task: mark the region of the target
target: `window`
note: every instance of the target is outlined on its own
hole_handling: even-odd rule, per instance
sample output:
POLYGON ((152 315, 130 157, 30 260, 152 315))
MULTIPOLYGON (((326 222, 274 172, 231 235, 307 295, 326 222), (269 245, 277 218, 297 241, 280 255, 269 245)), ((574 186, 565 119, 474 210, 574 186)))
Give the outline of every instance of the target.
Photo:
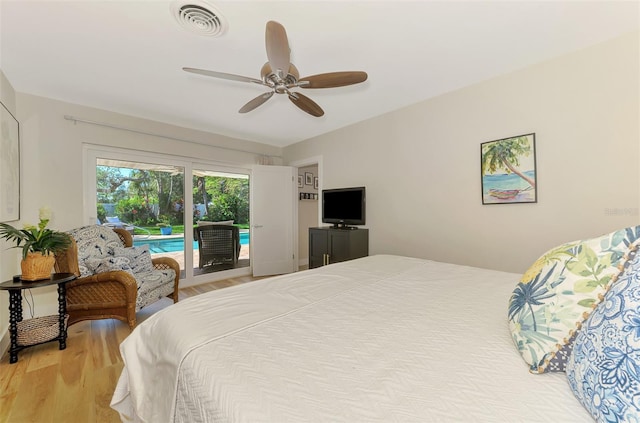
POLYGON ((230 168, 212 163, 207 164, 153 154, 140 154, 129 151, 102 147, 88 147, 86 152, 87 162, 86 213, 88 222, 123 227, 134 234, 134 245, 148 244, 153 255, 174 257, 180 264, 183 279, 196 280, 210 273, 225 271, 233 276, 250 273, 249 236, 249 170, 230 168), (217 256, 205 262, 200 261, 200 247, 194 228, 199 224, 215 223, 220 221, 233 222, 239 246, 235 260, 224 260, 217 256))

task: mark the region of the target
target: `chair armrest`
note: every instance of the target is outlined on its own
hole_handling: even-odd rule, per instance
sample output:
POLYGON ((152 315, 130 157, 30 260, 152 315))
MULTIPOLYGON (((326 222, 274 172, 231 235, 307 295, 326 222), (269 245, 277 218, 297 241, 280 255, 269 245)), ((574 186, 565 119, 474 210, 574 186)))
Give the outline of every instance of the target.
POLYGON ((125 247, 131 247, 133 244, 133 239, 132 234, 125 229, 119 228, 113 228, 114 232, 116 232, 116 233, 120 239, 120 240, 125 247))
POLYGON ((156 257, 151 260, 155 269, 161 270, 170 268, 176 270, 176 274, 179 278, 180 272, 180 268, 179 264, 175 259, 168 257, 156 257))
POLYGON ((152 261, 154 268, 160 270, 169 269, 173 269, 175 273, 173 298, 174 302, 178 301, 178 288, 181 272, 179 263, 175 259, 168 257, 157 257, 152 259, 152 261))
MULTIPOLYGON (((70 282, 66 285, 67 291, 67 301, 69 306, 87 304, 122 303, 120 302, 131 303, 135 308, 135 304, 137 293, 137 283, 134 277, 130 273, 123 271, 110 271, 96 274, 74 280, 70 282)), ((83 308, 91 307, 93 306, 84 306, 83 308)))
POLYGON ((108 318, 117 318, 128 323, 129 327, 133 329, 136 323, 135 313, 137 293, 137 284, 135 279, 130 273, 123 271, 112 271, 92 275, 74 280, 66 284, 67 313, 69 314, 69 325, 84 320, 88 320, 108 318))
POLYGON ((78 258, 77 245, 75 239, 71 238, 71 245, 65 250, 56 252, 55 255, 56 260, 54 268, 56 272, 61 273, 72 273, 76 275, 76 276, 80 276, 80 272, 78 264, 78 258))

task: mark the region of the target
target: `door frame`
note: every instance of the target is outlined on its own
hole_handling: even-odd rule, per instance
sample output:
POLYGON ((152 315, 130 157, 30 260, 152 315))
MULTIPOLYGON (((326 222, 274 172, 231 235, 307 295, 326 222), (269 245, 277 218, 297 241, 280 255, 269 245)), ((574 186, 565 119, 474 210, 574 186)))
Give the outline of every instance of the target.
MULTIPOLYGON (((221 271, 206 273, 197 276, 193 274, 194 270, 193 255, 191 255, 192 264, 191 269, 192 274, 191 277, 193 283, 187 283, 183 286, 199 285, 204 283, 236 277, 244 276, 252 274, 252 258, 251 243, 249 247, 250 252, 249 257, 250 262, 248 267, 243 267, 221 271)), ((227 163, 223 164, 214 162, 207 162, 200 159, 193 159, 191 162, 191 176, 193 176, 193 170, 206 170, 222 172, 232 174, 239 174, 248 175, 250 185, 253 177, 251 168, 237 167, 231 165, 227 163)), ((249 213, 250 219, 249 224, 251 224, 251 217, 252 203, 249 199, 249 213)), ((191 243, 193 240, 193 231, 190 231, 189 237, 191 243)), ((193 196, 190 197, 191 207, 191 211, 193 208, 193 196)), ((192 178, 189 178, 189 184, 193 190, 192 178)), ((189 219, 193 219, 193 215, 189 215, 189 219)), ((185 243, 187 242, 185 232, 185 243)), ((186 207, 186 198, 185 200, 185 209, 186 207)))
MULTIPOLYGON (((317 203, 318 211, 318 219, 317 226, 322 226, 322 200, 321 196, 323 184, 323 158, 322 154, 317 156, 313 156, 306 158, 293 161, 287 165, 300 169, 298 168, 309 166, 316 165, 318 170, 318 188, 319 198, 317 203)), ((300 234, 299 232, 296 238, 296 255, 299 250, 300 234)), ((296 222, 299 220, 298 212, 299 207, 295 207, 296 222)), ((302 265, 299 257, 298 262, 298 268, 302 265)), ((298 229, 296 226, 296 232, 298 229)))

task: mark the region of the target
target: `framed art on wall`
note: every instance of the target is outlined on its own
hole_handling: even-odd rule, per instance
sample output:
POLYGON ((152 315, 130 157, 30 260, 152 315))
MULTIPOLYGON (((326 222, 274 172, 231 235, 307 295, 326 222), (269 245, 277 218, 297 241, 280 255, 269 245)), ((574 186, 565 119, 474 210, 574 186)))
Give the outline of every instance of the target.
POLYGON ((314 186, 313 184, 314 189, 318 189, 319 184, 319 180, 318 177, 315 177, 314 180, 314 186))
POLYGON ((533 203, 537 203, 535 133, 523 135, 487 142, 481 144, 481 170, 482 204, 533 203))
POLYGON ((0 109, 0 222, 14 221, 20 218, 19 210, 20 180, 19 131, 19 124, 17 120, 1 102, 2 107, 0 109))
POLYGON ((303 177, 302 175, 298 175, 298 187, 301 188, 303 187, 303 177))
POLYGON ((309 172, 305 172, 305 185, 313 185, 313 174, 309 172))

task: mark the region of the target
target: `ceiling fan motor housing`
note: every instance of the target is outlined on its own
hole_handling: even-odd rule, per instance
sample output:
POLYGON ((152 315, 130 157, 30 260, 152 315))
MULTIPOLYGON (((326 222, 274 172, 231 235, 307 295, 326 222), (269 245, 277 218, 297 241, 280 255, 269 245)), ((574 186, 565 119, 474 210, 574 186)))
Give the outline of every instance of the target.
POLYGON ((284 91, 279 91, 277 87, 282 86, 286 88, 290 88, 296 85, 299 78, 299 73, 296 67, 292 64, 290 64, 289 71, 285 78, 280 78, 276 73, 272 71, 270 64, 266 62, 261 69, 261 76, 264 82, 269 85, 274 87, 278 93, 284 93, 284 91))

